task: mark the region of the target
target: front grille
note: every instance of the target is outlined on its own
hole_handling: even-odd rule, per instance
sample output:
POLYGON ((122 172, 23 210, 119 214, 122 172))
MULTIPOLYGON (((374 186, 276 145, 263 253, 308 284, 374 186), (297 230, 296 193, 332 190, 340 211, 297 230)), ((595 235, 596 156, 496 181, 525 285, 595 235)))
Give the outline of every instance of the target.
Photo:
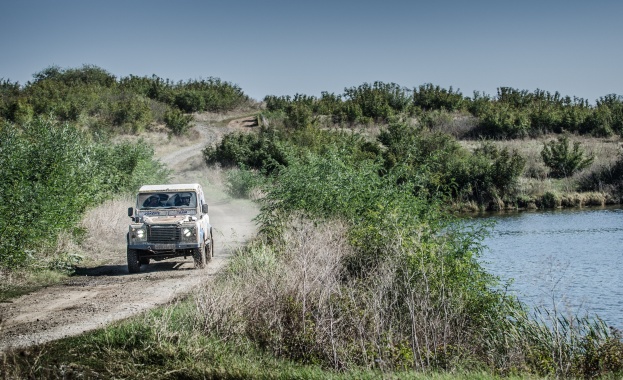
POLYGON ((171 243, 180 241, 181 235, 181 229, 176 225, 153 225, 148 227, 148 241, 156 243, 171 243))

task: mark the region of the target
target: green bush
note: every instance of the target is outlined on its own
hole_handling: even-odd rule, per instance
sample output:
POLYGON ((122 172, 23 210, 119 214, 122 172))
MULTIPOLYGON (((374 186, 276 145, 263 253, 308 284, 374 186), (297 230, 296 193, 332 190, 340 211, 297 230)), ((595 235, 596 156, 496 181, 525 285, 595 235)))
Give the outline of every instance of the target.
POLYGON ((591 165, 594 159, 594 155, 585 156, 585 152, 580 148, 580 143, 576 141, 570 149, 570 142, 568 137, 565 135, 558 138, 557 142, 553 140, 544 144, 544 148, 541 152, 542 159, 546 166, 550 168, 550 175, 554 178, 562 178, 571 176, 577 172, 591 165))
POLYGON ((227 172, 226 183, 227 190, 230 195, 236 198, 250 198, 252 190, 258 187, 262 182, 261 177, 253 171, 242 168, 243 169, 232 169, 227 172))
POLYGON ((448 159, 448 168, 444 170, 447 174, 443 181, 451 184, 453 198, 459 201, 475 201, 486 208, 498 208, 501 201, 514 201, 517 191, 517 182, 523 171, 526 160, 516 152, 509 152, 506 148, 500 150, 491 144, 485 143, 471 154, 455 155, 448 159))
POLYGON ((214 146, 208 146, 204 149, 203 153, 206 163, 211 164, 218 163, 226 167, 237 166, 245 167, 258 170, 268 174, 277 172, 283 167, 288 165, 288 160, 285 147, 280 142, 277 136, 277 132, 268 128, 262 127, 258 134, 234 133, 224 136, 220 143, 214 146))
POLYGON ((455 111, 461 110, 465 108, 467 102, 460 92, 454 92, 453 88, 451 87, 447 90, 434 85, 430 83, 424 85, 420 85, 413 93, 413 106, 420 108, 426 111, 436 110, 455 111))
MULTIPOLYGON (((358 106, 361 110, 362 116, 379 121, 387 121, 392 116, 403 111, 407 111, 411 100, 409 90, 394 83, 385 83, 376 81, 372 85, 365 83, 357 87, 348 88, 344 90, 344 97, 358 106)), ((348 121, 356 121, 351 118, 348 121)))
POLYGON ((495 105, 485 110, 480 117, 480 123, 475 131, 477 135, 496 138, 520 138, 527 137, 530 133, 530 118, 526 111, 510 108, 504 105, 495 105))
POLYGON ((33 75, 35 83, 41 81, 50 80, 70 86, 89 85, 95 85, 103 87, 113 87, 116 83, 116 77, 109 73, 105 70, 94 65, 84 65, 80 68, 63 69, 58 66, 51 66, 33 75))
POLYGON ((312 111, 309 106, 302 103, 293 103, 286 108, 286 114, 285 125, 286 127, 295 129, 304 128, 312 124, 312 111))
POLYGON ((189 113, 201 111, 205 110, 206 106, 205 100, 201 93, 197 91, 190 90, 186 90, 179 93, 175 96, 174 105, 185 112, 189 113))
POLYGON ((394 123, 380 133, 379 140, 387 149, 384 151, 385 169, 400 173, 398 181, 408 181, 416 184, 415 192, 422 194, 437 195, 446 194, 456 201, 474 201, 485 207, 497 207, 498 200, 512 199, 516 191, 516 185, 525 165, 525 160, 516 152, 510 152, 506 149, 500 150, 489 144, 485 144, 471 153, 461 147, 456 140, 446 134, 437 132, 431 133, 400 123, 394 123))
POLYGON ((191 127, 192 115, 188 115, 175 108, 171 108, 165 112, 164 117, 164 121, 167 127, 170 131, 174 135, 178 136, 186 134, 191 127))
POLYGON ((152 160, 153 151, 143 143, 133 144, 112 145, 104 142, 96 143, 87 135, 74 126, 65 124, 61 125, 48 119, 38 119, 22 126, 6 125, 0 129, 0 177, 4 179, 0 183, 0 267, 11 268, 35 263, 44 253, 46 249, 54 247, 58 235, 64 231, 72 232, 85 209, 98 203, 114 194, 136 190, 141 183, 163 179, 167 174, 160 164, 152 160))
MULTIPOLYGON (((414 196, 408 183, 398 184, 393 173, 381 177, 382 163, 371 160, 359 161, 356 166, 338 149, 329 149, 321 155, 310 154, 300 161, 296 160, 280 172, 278 180, 269 190, 259 218, 262 233, 270 240, 279 242, 285 227, 292 226, 286 216, 300 211, 314 220, 341 219, 349 225, 348 241, 355 252, 339 261, 340 268, 325 269, 340 274, 344 288, 320 300, 310 294, 307 306, 298 302, 288 303, 288 292, 281 298, 289 307, 279 310, 287 315, 300 313, 288 336, 299 338, 296 346, 303 349, 288 352, 298 360, 310 360, 309 355, 330 365, 336 359, 342 364, 373 365, 373 358, 380 358, 389 369, 404 366, 411 368, 445 368, 451 361, 450 346, 476 352, 478 344, 467 337, 497 317, 498 306, 506 300, 490 288, 496 281, 484 272, 475 259, 479 248, 469 235, 463 235, 442 216, 434 202, 414 196), (339 350, 330 356, 331 347, 323 344, 323 331, 317 327, 325 310, 333 310, 334 316, 341 316, 334 326, 333 339, 339 350), (445 315, 442 310, 453 310, 445 315), (424 343, 435 341, 436 345, 424 343), (317 353, 326 349, 324 355, 317 353), (460 330, 465 334, 454 334, 460 330)), ((292 249, 284 248, 283 253, 288 259, 293 253, 292 249)), ((325 255, 324 244, 314 256, 325 255)), ((311 279, 317 275, 307 272, 311 279)))
POLYGON ((148 99, 131 93, 121 93, 113 97, 108 105, 109 119, 114 126, 118 126, 122 131, 126 132, 139 133, 145 131, 153 119, 151 112, 151 106, 148 99))

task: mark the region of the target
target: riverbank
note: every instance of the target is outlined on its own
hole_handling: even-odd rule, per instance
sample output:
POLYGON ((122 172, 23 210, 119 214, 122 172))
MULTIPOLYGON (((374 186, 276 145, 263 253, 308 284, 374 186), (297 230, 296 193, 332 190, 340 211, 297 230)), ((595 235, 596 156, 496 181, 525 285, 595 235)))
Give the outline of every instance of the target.
MULTIPOLYGON (((493 201, 484 205, 473 202, 455 202, 453 209, 463 212, 475 212, 484 211, 558 209, 562 208, 577 209, 589 207, 603 207, 623 204, 620 180, 610 184, 604 173, 615 176, 621 161, 623 138, 616 136, 606 137, 571 136, 570 141, 578 144, 587 156, 593 157, 592 164, 568 177, 554 178, 549 175, 549 169, 545 166, 541 153, 546 144, 556 139, 558 135, 545 135, 537 138, 487 141, 497 148, 516 152, 525 159, 525 167, 517 182, 515 195, 493 201)), ((458 140, 465 149, 473 151, 482 145, 482 141, 472 140, 458 140)))

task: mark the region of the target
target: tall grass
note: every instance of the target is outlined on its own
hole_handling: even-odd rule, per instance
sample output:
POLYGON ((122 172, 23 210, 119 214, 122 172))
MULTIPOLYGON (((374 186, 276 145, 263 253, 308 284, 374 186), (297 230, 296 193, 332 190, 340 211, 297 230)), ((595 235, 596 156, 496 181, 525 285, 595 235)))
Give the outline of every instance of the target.
POLYGON ((126 245, 125 239, 121 239, 127 231, 128 225, 127 209, 135 203, 135 197, 128 195, 124 195, 106 201, 96 207, 89 209, 84 215, 79 225, 85 232, 85 237, 79 241, 79 248, 87 260, 93 263, 100 263, 110 260, 111 252, 124 252, 126 245))
POLYGON ((329 221, 320 224, 298 217, 292 220, 284 234, 281 248, 258 241, 235 256, 226 270, 207 283, 195 298, 199 328, 210 339, 221 339, 236 347, 248 345, 249 340, 276 356, 310 364, 317 364, 347 372, 361 367, 394 373, 402 369, 458 371, 468 369, 472 371, 486 370, 504 376, 523 374, 567 378, 605 376, 615 376, 623 372, 623 343, 619 332, 610 329, 599 319, 564 314, 555 308, 542 308, 529 313, 516 303, 500 304, 504 319, 491 319, 479 329, 475 329, 463 307, 468 307, 468 298, 457 304, 449 298, 440 302, 432 279, 439 268, 423 266, 416 272, 406 270, 403 262, 396 257, 383 262, 364 279, 349 277, 344 264, 357 253, 348 242, 348 227, 341 221, 329 221))

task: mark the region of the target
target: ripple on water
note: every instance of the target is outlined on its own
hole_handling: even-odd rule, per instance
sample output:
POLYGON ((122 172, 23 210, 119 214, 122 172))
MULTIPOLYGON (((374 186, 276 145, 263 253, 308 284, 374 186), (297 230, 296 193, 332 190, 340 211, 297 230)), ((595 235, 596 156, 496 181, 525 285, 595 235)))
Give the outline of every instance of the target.
POLYGON ((562 307, 568 312, 597 314, 610 325, 623 330, 623 209, 601 209, 597 210, 556 211, 552 212, 526 212, 485 218, 485 220, 495 220, 496 224, 490 236, 483 242, 488 247, 482 255, 483 265, 492 273, 504 279, 514 279, 511 289, 525 302, 533 306, 541 305, 562 307))

